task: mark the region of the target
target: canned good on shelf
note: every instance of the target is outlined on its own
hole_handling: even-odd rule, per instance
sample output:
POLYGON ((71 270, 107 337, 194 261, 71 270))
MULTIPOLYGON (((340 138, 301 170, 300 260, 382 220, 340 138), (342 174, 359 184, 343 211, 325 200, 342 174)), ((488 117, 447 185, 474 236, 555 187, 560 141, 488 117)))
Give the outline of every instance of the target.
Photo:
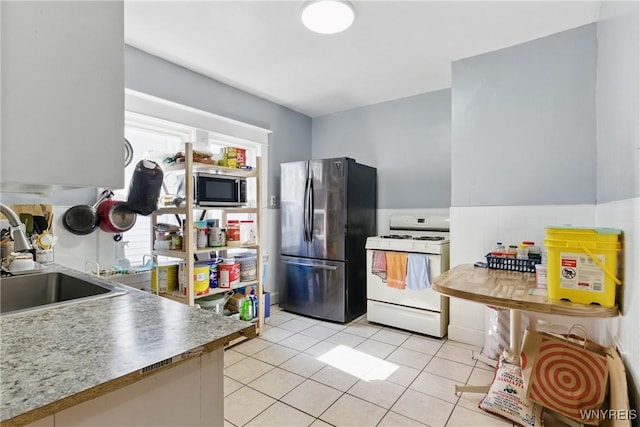
POLYGON ((232 261, 226 261, 218 264, 218 288, 230 288, 240 283, 240 266, 238 262, 232 261))

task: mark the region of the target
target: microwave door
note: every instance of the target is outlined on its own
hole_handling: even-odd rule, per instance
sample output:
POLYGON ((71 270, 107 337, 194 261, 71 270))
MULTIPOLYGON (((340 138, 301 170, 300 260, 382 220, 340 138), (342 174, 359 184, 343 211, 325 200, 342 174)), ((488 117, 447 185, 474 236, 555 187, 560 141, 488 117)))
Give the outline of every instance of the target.
POLYGON ((196 176, 196 197, 198 205, 205 206, 238 206, 243 204, 241 193, 241 179, 226 178, 200 174, 196 176))

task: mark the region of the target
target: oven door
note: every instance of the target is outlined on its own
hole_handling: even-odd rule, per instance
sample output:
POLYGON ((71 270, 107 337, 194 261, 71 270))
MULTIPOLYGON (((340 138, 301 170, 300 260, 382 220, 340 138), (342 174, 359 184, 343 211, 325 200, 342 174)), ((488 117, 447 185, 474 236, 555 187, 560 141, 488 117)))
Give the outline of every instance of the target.
MULTIPOLYGON (((419 290, 405 289, 398 289, 390 287, 378 276, 372 273, 372 258, 373 250, 367 250, 367 299, 399 305, 403 306, 440 312, 443 310, 442 306, 448 306, 448 298, 436 292, 429 288, 419 290)), ((442 273, 442 257, 439 255, 433 255, 429 254, 429 278, 432 280, 442 273)))

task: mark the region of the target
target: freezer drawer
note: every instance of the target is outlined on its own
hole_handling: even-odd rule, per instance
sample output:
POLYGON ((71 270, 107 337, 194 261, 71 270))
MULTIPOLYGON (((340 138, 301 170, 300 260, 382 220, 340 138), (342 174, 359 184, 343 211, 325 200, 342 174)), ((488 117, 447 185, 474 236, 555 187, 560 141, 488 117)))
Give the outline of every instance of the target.
POLYGON ((344 262, 339 262, 282 256, 285 273, 285 278, 279 288, 279 304, 285 310, 304 315, 326 320, 341 322, 346 321, 345 266, 344 262))
POLYGON ((368 300, 367 305, 367 319, 368 321, 428 335, 441 338, 445 336, 447 332, 448 318, 448 310, 441 313, 390 304, 377 301, 368 300))

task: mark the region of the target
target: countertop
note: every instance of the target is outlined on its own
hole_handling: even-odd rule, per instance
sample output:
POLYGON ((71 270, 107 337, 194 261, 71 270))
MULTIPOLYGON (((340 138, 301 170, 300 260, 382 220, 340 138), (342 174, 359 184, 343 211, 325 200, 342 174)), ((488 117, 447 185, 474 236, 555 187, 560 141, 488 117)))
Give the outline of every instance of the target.
POLYGON ((241 336, 255 337, 255 326, 250 323, 232 319, 195 308, 120 284, 129 292, 123 295, 53 308, 0 316, 1 343, 0 348, 0 422, 9 424, 30 422, 132 383, 145 377, 142 369, 171 358, 184 360, 215 349, 241 336))

